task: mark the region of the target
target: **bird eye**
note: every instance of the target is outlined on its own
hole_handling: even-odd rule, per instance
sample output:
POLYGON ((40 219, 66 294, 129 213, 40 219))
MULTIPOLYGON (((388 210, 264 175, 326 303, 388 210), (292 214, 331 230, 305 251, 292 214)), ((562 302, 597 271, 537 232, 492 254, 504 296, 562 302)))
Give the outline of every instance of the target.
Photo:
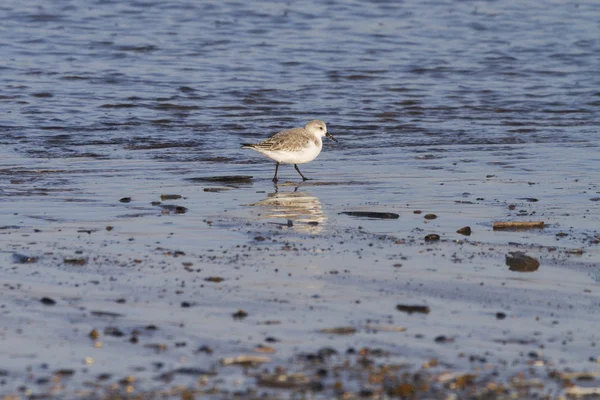
POLYGON ((323 127, 319 127, 320 130, 323 130, 323 127))

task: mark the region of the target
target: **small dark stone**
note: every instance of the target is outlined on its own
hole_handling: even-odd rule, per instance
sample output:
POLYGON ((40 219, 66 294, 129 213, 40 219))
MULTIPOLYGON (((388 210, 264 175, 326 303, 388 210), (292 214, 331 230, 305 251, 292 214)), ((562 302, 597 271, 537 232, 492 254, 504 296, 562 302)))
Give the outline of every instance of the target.
POLYGON ((169 200, 174 200, 182 198, 182 196, 181 195, 171 194, 161 194, 160 198, 161 198, 162 201, 169 200))
POLYGON ((187 308, 191 307, 191 303, 190 303, 186 301, 185 301, 181 303, 181 307, 183 308, 187 308))
POLYGON ((71 369, 60 369, 55 372, 55 375, 61 377, 70 377, 74 375, 75 373, 75 371, 71 369))
POLYGON ((123 337, 125 334, 119 328, 115 327, 106 327, 104 330, 104 334, 110 336, 119 337, 123 337))
POLYGON ((12 256, 13 262, 19 264, 27 264, 34 263, 38 260, 37 257, 29 256, 17 253, 13 253, 12 256))
POLYGON ((466 226, 457 230, 457 233, 467 236, 470 236, 472 232, 470 227, 468 226, 466 226))
POLYGON ((245 311, 241 309, 238 310, 238 311, 232 314, 232 317, 235 319, 242 319, 246 318, 249 314, 245 311))
POLYGON ((415 313, 421 313, 428 314, 430 311, 429 307, 424 305, 406 305, 398 304, 396 307, 397 310, 402 312, 406 312, 410 314, 415 313))
POLYGON ((213 349, 208 346, 204 345, 200 347, 195 351, 198 353, 204 353, 209 354, 209 355, 213 353, 213 349))
POLYGON ((427 214, 423 217, 428 220, 433 220, 437 218, 437 215, 435 214, 429 213, 431 214, 427 214))
POLYGON ((429 242, 433 241, 437 241, 440 240, 440 236, 437 234, 429 234, 424 237, 424 240, 429 242))
POLYGON ((183 214, 187 212, 187 208, 182 206, 176 206, 175 209, 175 213, 178 214, 183 214))
POLYGON ((265 237, 263 236, 257 236, 253 238, 255 239, 253 240, 258 241, 265 241, 265 237))
POLYGON ((517 198, 520 200, 524 200, 528 202, 536 202, 540 201, 536 198, 530 198, 526 197, 524 198, 517 198))
POLYGON ((437 343, 450 343, 454 341, 454 339, 447 337, 443 335, 439 336, 438 336, 433 340, 437 343))
POLYGON ((182 367, 177 369, 173 372, 177 374, 186 375, 196 376, 215 375, 215 373, 211 371, 193 367, 182 367))
POLYGON ((65 264, 78 266, 82 266, 86 264, 87 264, 88 260, 87 258, 65 258, 63 261, 65 264))
POLYGON ((119 202, 123 203, 127 203, 131 202, 132 198, 130 197, 124 197, 120 199, 119 202))
POLYGON ((330 347, 325 347, 318 350, 317 355, 322 358, 326 358, 334 356, 338 354, 337 350, 334 349, 330 347))
POLYGON ((506 314, 503 312, 497 312, 496 314, 496 318, 500 320, 504 319, 506 318, 506 314))
POLYGON ((516 209, 516 205, 515 204, 511 204, 508 206, 509 210, 514 210, 516 209))
POLYGON ((225 280, 221 277, 208 277, 203 279, 205 280, 203 281, 219 283, 225 280))
POLYGON ((45 305, 55 305, 56 303, 56 301, 51 298, 47 297, 44 297, 40 299, 40 302, 45 305))

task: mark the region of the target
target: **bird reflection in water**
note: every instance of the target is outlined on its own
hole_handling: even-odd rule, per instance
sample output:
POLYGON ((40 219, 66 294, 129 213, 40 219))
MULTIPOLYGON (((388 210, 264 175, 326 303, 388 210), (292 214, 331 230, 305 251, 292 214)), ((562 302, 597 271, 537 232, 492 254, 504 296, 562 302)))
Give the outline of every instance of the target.
POLYGON ((261 207, 263 209, 260 218, 267 219, 284 219, 284 224, 287 224, 297 231, 302 232, 317 233, 323 230, 323 223, 328 219, 323 212, 320 200, 306 192, 299 191, 297 186, 293 192, 287 192, 277 191, 268 194, 268 197, 255 203, 249 204, 251 206, 261 207), (294 225, 289 224, 290 219, 294 225))

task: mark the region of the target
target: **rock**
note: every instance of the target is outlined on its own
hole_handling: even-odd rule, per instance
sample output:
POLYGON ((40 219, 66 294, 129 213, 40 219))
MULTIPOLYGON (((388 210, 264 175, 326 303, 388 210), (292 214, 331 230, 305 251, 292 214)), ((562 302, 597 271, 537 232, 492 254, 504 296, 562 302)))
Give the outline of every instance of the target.
POLYGON ((224 278, 214 276, 216 277, 210 277, 204 278, 204 281, 211 282, 219 283, 225 280, 224 279, 224 278))
POLYGON ((169 200, 174 200, 182 198, 182 196, 181 195, 173 194, 161 194, 160 198, 161 198, 162 201, 169 200))
POLYGON ((106 327, 104 330, 104 334, 109 336, 118 337, 122 337, 126 334, 118 328, 116 327, 106 327))
POLYGON ((163 213, 168 213, 172 212, 176 214, 183 214, 187 212, 187 208, 182 206, 173 205, 169 205, 159 204, 163 211, 163 213))
POLYGON ((271 360, 270 358, 265 356, 245 355, 241 355, 236 357, 229 357, 221 359, 221 364, 226 366, 233 365, 237 365, 245 367, 256 367, 262 364, 270 362, 271 360))
POLYGON ((237 320, 240 320, 246 318, 249 314, 245 311, 241 309, 238 310, 238 311, 232 314, 232 317, 237 320))
POLYGON ((47 297, 44 297, 40 299, 40 302, 45 305, 52 306, 56 304, 56 301, 51 298, 47 297))
POLYGON ((429 213, 424 216, 425 219, 429 220, 433 220, 437 218, 437 215, 435 214, 429 213))
POLYGON ((356 328, 348 326, 347 326, 342 327, 326 328, 320 330, 319 332, 324 333, 330 334, 345 335, 351 335, 355 333, 356 333, 356 328))
POLYGON ((437 343, 450 343, 454 342, 454 339, 449 337, 443 336, 445 335, 442 335, 438 336, 433 340, 437 343))
POLYGON ((510 252, 506 257, 506 263, 511 271, 524 272, 533 272, 539 269, 540 264, 538 260, 532 257, 526 255, 522 252, 510 252))
POLYGON ((461 228, 456 231, 458 233, 466 236, 470 236, 472 232, 470 227, 468 226, 466 226, 461 228))
POLYGON ((440 236, 437 234, 429 234, 424 237, 424 240, 428 242, 435 241, 436 241, 440 240, 440 236))
POLYGON ((127 203, 131 202, 132 198, 130 197, 124 197, 120 199, 119 202, 123 203, 127 203))
POLYGON ((500 320, 504 319, 506 318, 506 314, 503 312, 497 312, 496 314, 496 318, 500 320))
POLYGON ((37 257, 29 256, 17 253, 13 253, 12 256, 13 262, 19 264, 27 264, 34 263, 37 261, 37 257))
POLYGON ((87 264, 88 260, 88 258, 66 258, 63 260, 64 264, 79 266, 82 266, 87 264))
POLYGON ((395 307, 398 311, 405 312, 410 314, 415 313, 421 313, 428 314, 430 311, 429 307, 425 305, 405 305, 399 304, 395 307))

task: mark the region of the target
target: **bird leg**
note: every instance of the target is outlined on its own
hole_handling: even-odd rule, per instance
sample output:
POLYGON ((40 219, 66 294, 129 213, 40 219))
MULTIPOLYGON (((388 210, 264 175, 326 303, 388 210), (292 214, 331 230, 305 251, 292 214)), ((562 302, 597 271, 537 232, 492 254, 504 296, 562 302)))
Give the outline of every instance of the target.
POLYGON ((275 173, 273 179, 271 180, 275 183, 277 183, 278 179, 277 178, 278 168, 279 166, 279 162, 277 162, 276 165, 275 173))
POLYGON ((309 178, 307 178, 302 174, 297 165, 298 164, 294 164, 294 166, 296 170, 300 175, 302 177, 303 181, 309 180, 309 178))

